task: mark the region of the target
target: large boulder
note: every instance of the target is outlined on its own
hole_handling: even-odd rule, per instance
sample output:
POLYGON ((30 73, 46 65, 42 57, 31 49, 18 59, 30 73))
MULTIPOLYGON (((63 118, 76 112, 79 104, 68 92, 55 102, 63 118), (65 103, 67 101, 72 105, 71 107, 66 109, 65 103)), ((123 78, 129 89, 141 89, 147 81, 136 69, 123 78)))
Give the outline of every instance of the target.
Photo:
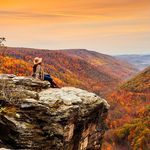
POLYGON ((1 148, 20 149, 25 149, 64 150, 98 150, 101 148, 102 142, 106 127, 105 122, 107 115, 109 107, 108 103, 103 99, 96 95, 97 94, 87 92, 87 91, 72 87, 65 87, 58 89, 53 89, 49 88, 49 82, 44 81, 36 80, 32 78, 22 77, 18 77, 11 75, 1 75, 0 78, 0 145, 1 148))

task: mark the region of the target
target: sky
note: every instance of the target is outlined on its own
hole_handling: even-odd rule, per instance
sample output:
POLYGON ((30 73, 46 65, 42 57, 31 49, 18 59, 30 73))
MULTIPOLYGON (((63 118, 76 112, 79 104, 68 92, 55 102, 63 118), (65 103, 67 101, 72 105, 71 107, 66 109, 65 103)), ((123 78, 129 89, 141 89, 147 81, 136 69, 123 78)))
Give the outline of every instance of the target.
POLYGON ((145 54, 150 53, 150 0, 0 0, 0 37, 6 37, 6 45, 14 47, 27 47, 45 49, 79 49, 77 48, 92 50, 107 54, 145 54))

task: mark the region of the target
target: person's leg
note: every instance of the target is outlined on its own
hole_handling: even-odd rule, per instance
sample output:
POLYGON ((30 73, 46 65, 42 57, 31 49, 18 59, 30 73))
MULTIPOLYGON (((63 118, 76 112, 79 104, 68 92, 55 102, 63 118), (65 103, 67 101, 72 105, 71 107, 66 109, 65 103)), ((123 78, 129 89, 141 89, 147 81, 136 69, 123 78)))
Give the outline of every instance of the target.
POLYGON ((51 87, 53 88, 57 87, 55 88, 59 87, 57 85, 53 80, 50 75, 44 75, 44 80, 49 81, 51 83, 51 87))
POLYGON ((51 87, 54 87, 52 80, 52 77, 51 79, 49 75, 44 75, 44 80, 49 81, 51 85, 51 87))

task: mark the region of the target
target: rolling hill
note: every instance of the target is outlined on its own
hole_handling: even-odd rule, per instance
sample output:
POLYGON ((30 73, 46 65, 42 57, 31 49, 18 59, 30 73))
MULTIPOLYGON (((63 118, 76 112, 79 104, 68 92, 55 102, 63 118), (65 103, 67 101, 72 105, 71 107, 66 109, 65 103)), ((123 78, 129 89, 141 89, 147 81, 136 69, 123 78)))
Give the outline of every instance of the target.
POLYGON ((50 73, 54 78, 59 85, 62 86, 73 86, 82 88, 96 93, 102 96, 106 95, 110 92, 117 87, 118 84, 127 79, 136 73, 138 70, 133 67, 129 64, 124 61, 120 61, 113 57, 108 55, 102 54, 96 52, 90 51, 84 49, 80 49, 76 50, 77 49, 67 50, 44 50, 25 48, 8 48, 7 50, 7 54, 11 57, 18 59, 24 60, 32 65, 32 61, 34 57, 39 56, 37 57, 42 57, 44 60, 44 64, 46 72, 50 73))
POLYGON ((137 93, 147 93, 145 92, 149 93, 150 91, 150 66, 147 68, 135 77, 132 79, 131 79, 123 85, 122 84, 121 89, 131 91, 133 91, 137 93))
POLYGON ((109 117, 108 122, 110 130, 109 129, 106 135, 106 141, 108 142, 106 147, 111 147, 112 150, 116 147, 121 146, 127 149, 148 149, 149 145, 150 145, 149 140, 150 142, 150 128, 149 124, 150 120, 150 73, 150 66, 143 71, 122 85, 120 87, 117 91, 112 93, 108 98, 111 108, 109 113, 109 117), (112 145, 113 142, 113 147, 112 145))

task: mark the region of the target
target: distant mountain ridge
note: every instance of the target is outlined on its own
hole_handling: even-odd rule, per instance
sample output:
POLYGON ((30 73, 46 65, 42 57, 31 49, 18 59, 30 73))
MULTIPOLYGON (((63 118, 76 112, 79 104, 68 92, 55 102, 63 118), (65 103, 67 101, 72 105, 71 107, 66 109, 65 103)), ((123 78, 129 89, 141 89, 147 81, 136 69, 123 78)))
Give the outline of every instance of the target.
POLYGON ((26 48, 11 48, 11 47, 7 49, 7 54, 12 57, 23 60, 30 63, 32 65, 33 58, 38 56, 43 58, 46 72, 50 73, 54 78, 54 79, 58 81, 60 85, 65 86, 73 86, 82 88, 96 93, 100 95, 104 95, 113 89, 124 80, 127 79, 138 72, 138 70, 131 65, 125 62, 108 55, 98 53, 93 51, 89 51, 84 49, 59 50, 42 50, 26 48))
POLYGON ((146 67, 150 66, 150 54, 146 54, 148 55, 119 55, 115 57, 121 59, 119 60, 124 60, 134 65, 141 70, 145 69, 146 67))

